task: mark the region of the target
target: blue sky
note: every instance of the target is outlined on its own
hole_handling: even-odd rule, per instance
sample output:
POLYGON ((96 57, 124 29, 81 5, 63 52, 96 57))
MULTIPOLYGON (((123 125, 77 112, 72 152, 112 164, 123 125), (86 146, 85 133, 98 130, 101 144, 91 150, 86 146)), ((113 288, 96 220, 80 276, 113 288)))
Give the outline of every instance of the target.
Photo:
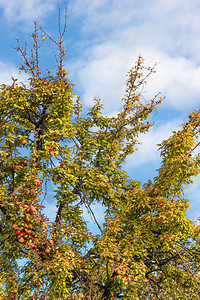
MULTIPOLYGON (((68 8, 67 27, 65 41, 68 51, 66 68, 69 72, 70 81, 75 84, 75 92, 80 95, 85 105, 90 107, 93 97, 102 98, 106 114, 111 115, 116 114, 122 105, 121 99, 125 90, 126 73, 134 64, 139 54, 145 58, 147 66, 157 62, 156 73, 149 78, 143 98, 147 101, 160 91, 165 99, 153 116, 156 123, 149 133, 141 137, 142 145, 137 153, 128 159, 126 167, 127 172, 136 179, 144 181, 155 176, 155 170, 159 167, 160 157, 156 145, 169 136, 173 130, 178 129, 180 125, 193 110, 199 107, 200 96, 200 0, 80 0, 65 1, 68 8)), ((63 1, 49 0, 0 0, 0 83, 9 83, 11 76, 18 77, 19 56, 10 50, 17 36, 23 41, 28 39, 33 29, 33 20, 37 20, 50 35, 57 36, 57 9, 58 3, 63 8, 63 1)), ((192 219, 200 215, 199 195, 200 191, 200 179, 196 178, 194 185, 186 189, 187 197, 191 199, 191 210, 187 213, 192 219)), ((47 65, 49 61, 49 53, 46 49, 42 57, 47 65)), ((100 213, 99 208, 95 212, 100 213)))

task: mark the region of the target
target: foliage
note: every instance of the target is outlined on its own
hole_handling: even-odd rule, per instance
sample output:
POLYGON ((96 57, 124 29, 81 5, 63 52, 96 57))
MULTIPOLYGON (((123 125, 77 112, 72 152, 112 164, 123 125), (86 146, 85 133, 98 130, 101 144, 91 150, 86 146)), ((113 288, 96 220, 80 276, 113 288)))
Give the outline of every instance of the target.
POLYGON ((73 95, 73 85, 69 83, 67 73, 64 69, 65 51, 63 44, 64 29, 60 34, 57 42, 35 23, 33 50, 28 54, 27 46, 21 47, 19 40, 16 49, 22 56, 21 70, 31 75, 24 84, 13 78, 13 85, 1 85, 0 98, 0 128, 0 262, 0 275, 1 279, 0 294, 1 299, 170 299, 196 299, 200 297, 199 284, 200 280, 199 267, 200 258, 199 239, 199 226, 187 218, 186 210, 189 206, 189 200, 184 198, 184 186, 192 183, 193 177, 199 174, 198 140, 200 128, 200 111, 197 110, 188 116, 188 121, 177 131, 159 145, 162 158, 161 166, 156 177, 143 185, 134 179, 129 178, 123 168, 127 156, 136 152, 141 133, 147 133, 154 124, 147 121, 150 115, 162 101, 159 94, 147 103, 142 102, 141 93, 148 76, 154 72, 154 67, 146 68, 141 55, 127 76, 126 90, 121 111, 114 117, 105 116, 100 99, 94 98, 94 104, 87 113, 83 110, 80 98, 73 95), (43 76, 39 66, 40 60, 39 52, 40 41, 49 39, 58 49, 56 74, 49 71, 43 76), (46 188, 48 182, 53 182, 57 211, 54 220, 45 214, 41 199, 49 197, 46 188), (85 208, 97 227, 97 233, 89 233, 82 209, 85 208), (102 225, 94 214, 93 207, 98 203, 104 207, 105 220, 102 225))

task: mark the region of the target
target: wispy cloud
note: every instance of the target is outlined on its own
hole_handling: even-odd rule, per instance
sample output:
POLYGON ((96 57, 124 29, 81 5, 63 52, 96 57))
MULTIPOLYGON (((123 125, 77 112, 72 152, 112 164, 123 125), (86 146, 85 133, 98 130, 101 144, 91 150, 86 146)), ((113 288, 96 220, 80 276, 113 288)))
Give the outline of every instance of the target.
POLYGON ((169 106, 177 110, 181 110, 192 109, 198 105, 200 89, 199 83, 200 67, 199 63, 200 41, 199 36, 200 22, 198 16, 200 13, 200 4, 194 0, 189 1, 171 0, 165 2, 161 0, 141 1, 137 0, 113 1, 104 0, 88 1, 73 0, 70 4, 69 9, 70 21, 75 22, 81 19, 82 36, 79 46, 82 47, 82 53, 79 61, 71 64, 72 75, 76 82, 80 87, 84 100, 88 104, 94 96, 102 98, 104 102, 106 110, 110 111, 114 105, 120 106, 120 99, 123 95, 124 90, 125 74, 130 69, 140 52, 147 60, 147 64, 151 64, 156 61, 161 63, 157 66, 157 73, 149 82, 147 97, 151 97, 155 94, 160 91, 167 97, 167 102, 169 106))
MULTIPOLYGON (((126 49, 121 46, 114 43, 110 43, 94 47, 87 51, 87 55, 85 55, 83 61, 79 61, 71 64, 70 69, 70 74, 74 79, 75 83, 79 88, 82 94, 83 99, 87 104, 91 104, 94 96, 102 99, 106 111, 110 114, 112 109, 121 106, 121 99, 124 95, 125 89, 126 74, 133 64, 133 57, 137 58, 137 54, 141 51, 134 49, 126 49), (90 58, 88 62, 86 57, 90 58)), ((171 57, 165 53, 154 49, 147 48, 142 50, 144 58, 147 58, 147 66, 152 65, 155 61, 160 62, 156 67, 156 74, 148 78, 145 90, 145 98, 150 99, 160 91, 166 99, 165 104, 179 111, 186 111, 197 107, 199 103, 200 87, 199 83, 200 73, 200 66, 193 60, 182 57, 171 57)))
POLYGON ((19 76, 19 71, 17 67, 12 64, 8 63, 7 64, 0 61, 0 84, 8 84, 8 85, 12 84, 12 81, 11 76, 16 79, 17 77, 22 83, 25 79, 26 81, 27 76, 23 75, 19 76))
POLYGON ((0 0, 0 8, 2 9, 5 20, 8 22, 8 26, 12 26, 12 25, 17 23, 18 22, 22 22, 26 26, 32 23, 34 19, 41 19, 47 16, 47 14, 51 12, 55 7, 55 5, 60 1, 48 0, 17 0, 19 1, 14 0, 10 0, 8 1, 4 0, 0 0))
POLYGON ((76 62, 71 65, 70 72, 75 79, 76 77, 76 85, 77 83, 83 93, 83 99, 87 104, 91 104, 93 97, 102 98, 106 110, 110 113, 113 108, 113 104, 115 104, 115 108, 121 105, 121 99, 125 91, 125 76, 132 62, 130 52, 128 57, 127 51, 126 51, 115 43, 106 43, 106 44, 95 46, 91 49, 87 49, 83 59, 84 60, 76 62), (90 58, 89 60, 86 58, 90 58))
POLYGON ((126 167, 129 171, 134 167, 142 166, 146 163, 152 163, 159 162, 160 160, 160 151, 159 153, 157 144, 161 143, 164 139, 166 139, 171 135, 173 130, 177 130, 180 126, 181 120, 179 119, 175 119, 175 120, 161 124, 150 129, 149 133, 140 136, 139 140, 142 144, 138 146, 138 151, 134 154, 129 157, 127 161, 127 167, 126 167))
POLYGON ((200 27, 200 22, 198 17, 200 12, 200 5, 198 1, 194 0, 189 1, 185 0, 171 0, 167 1, 159 0, 145 0, 141 1, 137 0, 117 0, 113 1, 107 0, 97 0, 93 1, 87 0, 74 0, 70 2, 69 9, 72 19, 76 20, 82 18, 83 25, 82 28, 83 35, 94 33, 98 36, 101 36, 101 40, 111 38, 115 35, 125 33, 128 38, 129 36, 128 43, 134 40, 134 44, 146 44, 157 45, 160 49, 164 49, 175 54, 177 50, 182 53, 194 53, 194 49, 197 43, 194 46, 194 40, 198 41, 200 39, 197 39, 200 27), (131 31, 135 34, 132 36, 130 35, 131 31))

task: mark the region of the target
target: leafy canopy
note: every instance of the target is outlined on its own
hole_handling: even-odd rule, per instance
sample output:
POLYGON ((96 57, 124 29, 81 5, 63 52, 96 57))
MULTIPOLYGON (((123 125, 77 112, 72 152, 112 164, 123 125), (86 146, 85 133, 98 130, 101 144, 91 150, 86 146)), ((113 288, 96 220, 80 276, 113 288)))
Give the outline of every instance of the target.
POLYGON ((127 75, 126 90, 121 111, 114 117, 105 116, 100 99, 94 98, 94 104, 87 112, 83 109, 80 98, 73 95, 73 86, 69 81, 64 66, 66 52, 63 45, 63 40, 66 23, 57 42, 35 23, 35 29, 33 35, 33 48, 29 53, 26 45, 22 47, 18 39, 16 50, 21 53, 22 63, 19 69, 30 75, 24 84, 13 78, 13 85, 1 85, 0 96, 0 260, 0 299, 122 299, 196 299, 200 297, 199 255, 199 226, 187 218, 186 210, 189 206, 189 200, 184 198, 184 187, 192 182, 193 178, 199 174, 199 165, 198 142, 200 127, 200 111, 198 110, 189 115, 187 123, 182 124, 180 129, 159 145, 162 161, 156 177, 143 185, 134 179, 129 177, 123 169, 123 165, 128 155, 135 153, 141 134, 147 133, 154 124, 146 120, 162 101, 159 94, 147 103, 143 103, 141 94, 147 79, 154 72, 154 67, 145 67, 143 58, 139 56, 134 66, 127 75), (45 75, 41 72, 39 51, 41 42, 46 39, 50 40, 58 50, 56 57, 57 68, 55 72, 47 70, 45 75), (49 197, 47 186, 51 181, 54 185, 54 195, 57 205, 56 217, 44 214, 43 200, 49 197), (84 207, 97 227, 94 233, 89 232, 83 213, 84 207), (105 214, 103 224, 96 218, 93 208, 96 203, 103 206, 105 214))

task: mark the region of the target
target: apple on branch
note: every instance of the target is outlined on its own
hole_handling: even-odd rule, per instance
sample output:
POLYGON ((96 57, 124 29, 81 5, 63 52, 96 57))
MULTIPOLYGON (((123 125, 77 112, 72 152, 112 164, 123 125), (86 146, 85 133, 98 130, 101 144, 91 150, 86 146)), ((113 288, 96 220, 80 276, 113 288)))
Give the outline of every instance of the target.
POLYGON ((24 147, 27 143, 27 141, 25 140, 24 141, 23 139, 22 144, 24 147))
POLYGON ((48 248, 46 248, 45 251, 46 254, 50 254, 50 249, 48 248))
POLYGON ((13 225, 12 223, 12 227, 15 231, 16 230, 18 226, 16 226, 18 225, 14 223, 13 225))
POLYGON ((35 207, 31 205, 30 208, 30 210, 32 213, 36 212, 36 208, 35 207))
POLYGON ((20 243, 24 243, 25 241, 23 237, 20 237, 19 241, 20 243))
POLYGON ((30 222, 30 219, 27 215, 25 218, 25 222, 28 223, 30 222))
POLYGON ((17 289, 14 289, 13 292, 13 294, 17 294, 17 289))

